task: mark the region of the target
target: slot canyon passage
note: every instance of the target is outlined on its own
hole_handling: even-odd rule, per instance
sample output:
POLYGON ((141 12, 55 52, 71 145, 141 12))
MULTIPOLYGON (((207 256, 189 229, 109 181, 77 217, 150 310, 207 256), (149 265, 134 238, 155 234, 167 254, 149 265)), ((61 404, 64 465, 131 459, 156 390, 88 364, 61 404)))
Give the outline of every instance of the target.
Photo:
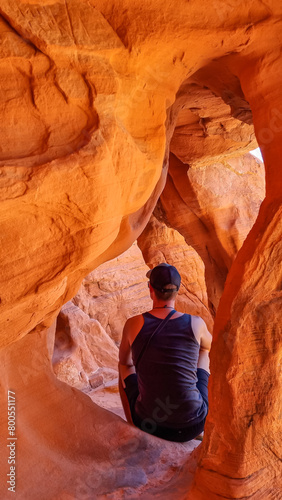
POLYGON ((282 60, 282 3, 277 0, 208 0, 174 1, 100 0, 0 0, 0 64, 1 120, 0 125, 1 271, 0 310, 1 332, 1 470, 0 499, 11 498, 14 478, 16 499, 72 500, 156 498, 174 500, 281 499, 281 252, 282 60), (151 436, 126 423, 117 409, 115 388, 118 344, 125 318, 149 308, 145 287, 145 270, 162 261, 177 265, 183 279, 177 306, 181 311, 201 315, 214 334, 211 352, 210 405, 203 442, 171 443, 151 436), (16 411, 15 436, 8 435, 8 401, 16 411), (248 153, 259 145, 265 164, 248 153), (14 445, 15 476, 8 459, 11 454, 14 445), (103 407, 107 391, 109 411, 103 407))

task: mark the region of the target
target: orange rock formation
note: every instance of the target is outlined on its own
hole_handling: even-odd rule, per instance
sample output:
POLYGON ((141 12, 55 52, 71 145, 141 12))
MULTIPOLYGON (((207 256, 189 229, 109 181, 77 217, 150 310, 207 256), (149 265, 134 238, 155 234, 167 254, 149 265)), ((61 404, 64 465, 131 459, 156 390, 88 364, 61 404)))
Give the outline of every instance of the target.
MULTIPOLYGON (((279 163, 282 131, 281 50, 282 5, 278 0, 228 1, 160 2, 121 0, 114 2, 102 0, 1 0, 0 38, 1 123, 0 127, 1 267, 1 443, 7 439, 7 390, 16 392, 17 416, 17 494, 18 499, 91 498, 111 494, 133 496, 133 487, 145 498, 233 499, 238 498, 279 499, 281 483, 281 399, 278 394, 281 383, 281 178, 279 163), (256 145, 252 124, 264 158, 266 173, 266 195, 254 225, 233 262, 243 238, 233 226, 229 237, 219 227, 220 213, 209 216, 206 241, 201 231, 194 243, 203 259, 211 256, 211 265, 206 270, 209 299, 216 308, 226 274, 231 265, 216 317, 211 358, 210 410, 203 444, 192 462, 187 454, 187 469, 180 468, 184 461, 183 449, 143 434, 95 405, 84 395, 56 380, 51 368, 52 338, 46 335, 64 303, 75 295, 83 278, 101 263, 122 253, 142 233, 165 185, 171 147, 170 179, 161 200, 166 215, 171 182, 179 168, 183 177, 190 164, 188 201, 203 171, 220 175, 213 165, 224 160, 234 169, 232 155, 240 155, 256 145), (221 272, 212 295, 211 280, 218 265, 221 272), (197 460, 197 469, 192 487, 189 482, 197 460), (172 456, 179 475, 173 475, 172 456)), ((9 470, 5 451, 0 459, 4 479, 9 470)), ((189 229, 175 228, 192 244, 189 229)), ((1 498, 8 498, 6 481, 1 482, 1 498)), ((170 200, 176 210, 179 198, 170 200)), ((236 161, 235 169, 247 168, 236 161)))
POLYGON ((249 154, 238 158, 228 158, 221 162, 204 165, 197 163, 189 167, 172 154, 170 161, 168 179, 160 200, 160 208, 166 221, 183 235, 186 241, 195 248, 205 264, 205 272, 210 311, 215 314, 220 299, 222 294, 227 274, 235 257, 242 245, 257 216, 260 205, 264 197, 264 168, 260 161, 249 154))

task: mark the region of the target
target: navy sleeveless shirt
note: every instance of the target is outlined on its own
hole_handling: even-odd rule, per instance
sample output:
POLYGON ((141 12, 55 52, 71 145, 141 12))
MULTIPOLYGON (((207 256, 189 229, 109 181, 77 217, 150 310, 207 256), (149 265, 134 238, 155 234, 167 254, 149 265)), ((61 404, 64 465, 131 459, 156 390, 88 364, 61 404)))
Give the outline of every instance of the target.
MULTIPOLYGON (((205 418, 207 411, 206 405, 196 386, 197 380, 197 365, 200 346, 194 335, 191 325, 191 315, 183 314, 182 316, 169 320, 162 330, 154 335, 138 364, 137 371, 139 394, 135 404, 135 410, 138 416, 143 419, 151 419, 163 427, 181 429, 198 423, 205 418)), ((162 320, 147 312, 143 314, 144 324, 132 344, 132 355, 134 366, 136 362, 144 344, 162 320)))

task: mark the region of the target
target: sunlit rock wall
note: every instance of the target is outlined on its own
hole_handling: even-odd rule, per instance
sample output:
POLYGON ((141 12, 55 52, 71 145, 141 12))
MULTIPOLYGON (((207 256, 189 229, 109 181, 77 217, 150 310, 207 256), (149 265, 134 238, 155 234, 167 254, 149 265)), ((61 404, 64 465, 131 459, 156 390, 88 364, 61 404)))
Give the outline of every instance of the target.
POLYGON ((184 237, 187 243, 195 249, 201 257, 205 265, 205 276, 210 310, 214 316, 220 300, 227 275, 232 263, 256 219, 262 201, 265 195, 264 179, 265 171, 262 162, 251 155, 251 153, 237 158, 227 158, 222 161, 206 165, 196 163, 191 166, 183 163, 174 155, 170 156, 168 180, 161 196, 159 206, 167 223, 178 230, 184 237))

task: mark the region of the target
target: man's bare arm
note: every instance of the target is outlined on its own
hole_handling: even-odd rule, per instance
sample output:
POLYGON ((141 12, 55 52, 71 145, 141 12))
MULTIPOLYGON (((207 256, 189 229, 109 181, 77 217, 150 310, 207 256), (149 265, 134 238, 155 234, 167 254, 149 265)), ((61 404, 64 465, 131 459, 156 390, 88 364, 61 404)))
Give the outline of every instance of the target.
POLYGON ((144 324, 144 320, 143 315, 137 315, 127 320, 124 327, 123 332, 122 338, 119 351, 119 359, 120 363, 129 366, 133 365, 131 353, 131 346, 135 338, 144 324))
POLYGON ((197 316, 193 316, 191 317, 192 321, 191 325, 195 336, 200 345, 200 350, 205 351, 210 351, 212 339, 212 335, 211 334, 208 330, 205 321, 201 318, 197 316))
MULTIPOLYGON (((124 389, 125 385, 124 381, 125 378, 133 373, 135 373, 135 369, 133 363, 131 352, 131 345, 129 340, 130 336, 130 332, 131 328, 130 329, 131 322, 129 318, 124 326, 122 338, 119 350, 119 365, 120 383, 124 389)), ((129 412, 125 410, 125 405, 123 404, 126 414, 129 412)), ((128 422, 129 415, 128 413, 127 418, 128 422)))
POLYGON ((121 342, 119 350, 119 363, 123 365, 129 366, 133 366, 131 351, 130 336, 130 332, 131 328, 130 327, 132 322, 130 317, 130 319, 126 321, 123 331, 122 339, 121 342))
POLYGON ((131 350, 131 346, 136 336, 142 327, 144 323, 144 319, 142 315, 138 315, 127 320, 124 327, 122 338, 119 351, 119 372, 121 376, 124 385, 124 379, 131 374, 135 373, 135 369, 132 358, 131 350))
POLYGON ((192 321, 191 325, 196 339, 200 345, 199 356, 197 366, 197 368, 203 369, 209 373, 211 372, 209 367, 210 363, 209 356, 210 347, 211 347, 212 336, 208 330, 206 325, 203 319, 199 317, 192 316, 192 321))

